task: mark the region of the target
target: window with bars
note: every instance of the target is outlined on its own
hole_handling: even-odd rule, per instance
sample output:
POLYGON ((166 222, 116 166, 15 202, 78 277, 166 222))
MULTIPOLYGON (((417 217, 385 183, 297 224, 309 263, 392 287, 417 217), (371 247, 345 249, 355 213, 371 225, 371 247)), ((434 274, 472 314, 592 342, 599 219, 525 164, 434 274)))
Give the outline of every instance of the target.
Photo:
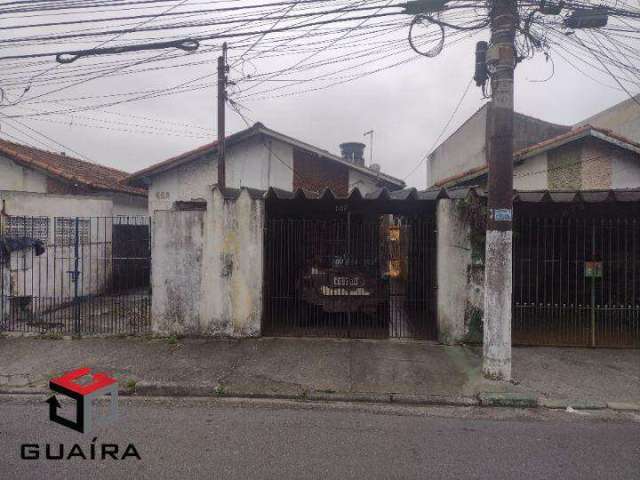
MULTIPOLYGON (((59 246, 71 246, 75 245, 76 235, 76 218, 55 218, 55 244, 59 246)), ((78 236, 79 244, 86 244, 90 242, 90 227, 91 221, 88 219, 80 219, 77 221, 78 227, 78 236)))
POLYGON ((14 239, 23 238, 29 238, 41 240, 42 242, 46 243, 48 239, 49 227, 49 218, 47 217, 8 216, 3 222, 2 234, 6 237, 14 239))

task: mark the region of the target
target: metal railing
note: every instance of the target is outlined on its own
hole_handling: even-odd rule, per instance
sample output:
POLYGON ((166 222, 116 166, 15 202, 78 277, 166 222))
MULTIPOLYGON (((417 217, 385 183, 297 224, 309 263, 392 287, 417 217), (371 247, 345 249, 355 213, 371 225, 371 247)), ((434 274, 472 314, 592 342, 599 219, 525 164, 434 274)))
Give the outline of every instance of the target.
POLYGON ((2 216, 0 220, 0 269, 2 276, 0 287, 2 298, 0 316, 0 330, 30 332, 70 334, 135 334, 150 331, 150 291, 150 220, 146 217, 15 217, 2 216))
POLYGON ((567 215, 560 212, 547 216, 522 215, 517 219, 514 231, 513 340, 515 344, 632 347, 640 347, 640 222, 636 215, 626 215, 613 209, 606 215, 587 212, 575 215, 567 215))
POLYGON ((435 223, 433 217, 423 218, 396 217, 385 215, 365 220, 349 215, 332 219, 308 219, 276 218, 267 220, 265 240, 265 295, 264 330, 267 335, 310 336, 326 336, 360 338, 408 337, 433 339, 437 337, 435 309, 435 223))

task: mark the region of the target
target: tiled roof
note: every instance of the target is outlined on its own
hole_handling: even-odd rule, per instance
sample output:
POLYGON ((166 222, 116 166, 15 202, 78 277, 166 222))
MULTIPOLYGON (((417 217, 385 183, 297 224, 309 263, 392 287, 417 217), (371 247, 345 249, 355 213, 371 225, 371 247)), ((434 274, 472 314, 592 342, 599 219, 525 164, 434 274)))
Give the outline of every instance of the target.
POLYGON ((615 141, 620 142, 628 146, 640 149, 640 144, 636 143, 609 130, 594 127, 588 124, 569 131, 563 134, 559 135, 522 149, 514 153, 514 159, 523 159, 543 150, 577 139, 590 135, 597 136, 603 136, 605 141, 615 141))
POLYGON ((146 190, 125 184, 124 180, 129 176, 127 172, 73 158, 65 154, 55 153, 15 143, 0 139, 0 154, 25 167, 34 169, 67 182, 82 185, 100 191, 120 192, 143 196, 147 195, 146 190))

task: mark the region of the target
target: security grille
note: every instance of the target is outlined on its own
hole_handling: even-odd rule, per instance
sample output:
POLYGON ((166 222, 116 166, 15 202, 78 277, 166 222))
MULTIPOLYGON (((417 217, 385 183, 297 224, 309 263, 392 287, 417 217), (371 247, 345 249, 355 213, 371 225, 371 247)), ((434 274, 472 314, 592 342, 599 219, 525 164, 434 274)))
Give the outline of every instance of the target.
POLYGON ((74 245, 77 239, 80 244, 86 244, 90 242, 90 237, 91 219, 61 218, 55 218, 55 244, 59 246, 67 246, 74 245))
POLYGON ((146 217, 88 217, 84 218, 0 217, 0 331, 88 334, 135 334, 149 332, 151 299, 150 292, 150 220, 146 217), (48 238, 48 227, 50 220, 55 230, 53 238, 48 238), (37 245, 29 240, 41 239, 45 245, 37 245), (28 240, 23 242, 8 241, 16 238, 28 240))
POLYGON ((435 303, 435 224, 433 216, 362 215, 347 215, 330 218, 272 218, 267 221, 265 259, 265 319, 264 330, 267 335, 300 336, 328 336, 358 338, 405 337, 431 339, 437 338, 435 303))
POLYGON ((630 347, 640 347, 640 222, 636 211, 612 204, 607 209, 590 206, 588 210, 571 210, 567 208, 551 212, 538 205, 537 210, 522 210, 516 217, 514 227, 513 344, 630 347))
POLYGON ((14 239, 29 238, 36 239, 44 242, 48 242, 49 224, 49 217, 43 217, 11 216, 8 216, 4 221, 4 229, 0 233, 8 238, 14 239))

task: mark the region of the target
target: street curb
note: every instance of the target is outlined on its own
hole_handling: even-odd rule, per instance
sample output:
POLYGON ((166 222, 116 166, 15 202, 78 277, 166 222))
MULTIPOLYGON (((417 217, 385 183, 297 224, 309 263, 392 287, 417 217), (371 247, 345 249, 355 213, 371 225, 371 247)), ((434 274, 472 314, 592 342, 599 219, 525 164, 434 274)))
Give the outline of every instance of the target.
POLYGON ((134 390, 135 396, 184 397, 197 397, 216 396, 216 389, 219 388, 218 384, 186 384, 171 382, 166 382, 162 383, 158 382, 138 381, 135 386, 134 390))
POLYGON ((612 410, 621 411, 640 411, 640 403, 624 402, 607 402, 607 408, 612 410))
MULTIPOLYGON (((566 410, 569 406, 575 410, 604 410, 640 412, 640 403, 628 402, 604 402, 584 400, 568 400, 538 399, 531 393, 493 392, 480 392, 477 397, 389 393, 361 392, 305 391, 298 389, 287 391, 257 391, 237 386, 224 386, 217 384, 187 384, 170 382, 164 383, 158 382, 138 381, 134 390, 120 389, 118 393, 120 396, 155 397, 197 397, 249 399, 270 399, 310 401, 390 404, 420 406, 439 406, 468 407, 472 406, 518 408, 539 408, 566 410)), ((51 390, 39 388, 0 386, 0 395, 51 395, 51 390)))
POLYGON ((135 396, 163 397, 201 397, 234 398, 297 399, 299 400, 304 398, 305 394, 302 390, 279 392, 262 391, 243 388, 239 386, 228 386, 215 383, 207 384, 200 384, 166 383, 141 381, 136 383, 135 388, 135 396))
POLYGON ((383 403, 390 403, 392 400, 392 394, 388 393, 372 393, 350 392, 333 392, 311 391, 306 395, 306 399, 313 401, 328 401, 351 402, 383 403))
POLYGON ((532 408, 536 408, 540 406, 537 398, 535 395, 528 393, 517 393, 505 392, 501 393, 497 392, 482 392, 477 395, 481 406, 490 407, 532 408))
POLYGON ((473 397, 457 396, 433 395, 395 394, 390 395, 392 403, 406 404, 410 405, 459 406, 479 406, 479 400, 473 397))
POLYGON ((566 409, 570 407, 575 410, 597 410, 606 409, 608 405, 606 402, 593 401, 587 400, 565 400, 543 399, 540 402, 541 406, 548 409, 566 409))

